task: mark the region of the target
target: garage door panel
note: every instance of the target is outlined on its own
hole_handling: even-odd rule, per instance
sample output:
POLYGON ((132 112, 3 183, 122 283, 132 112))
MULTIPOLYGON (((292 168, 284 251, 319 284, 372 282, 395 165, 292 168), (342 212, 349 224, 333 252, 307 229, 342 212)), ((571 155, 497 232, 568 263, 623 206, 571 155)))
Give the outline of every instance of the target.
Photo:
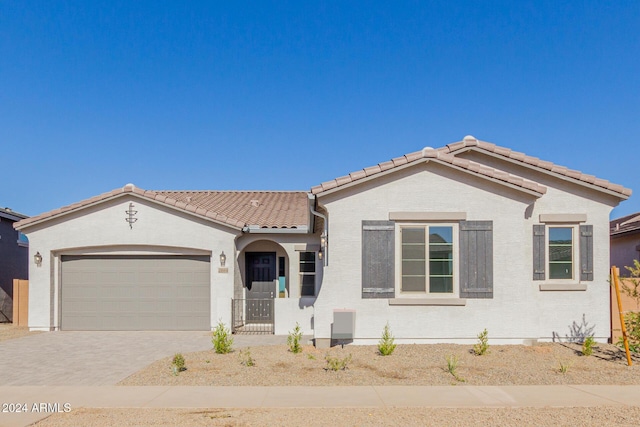
POLYGON ((210 269, 208 257, 173 256, 161 257, 139 256, 62 256, 61 303, 61 329, 68 330, 210 330, 210 269))

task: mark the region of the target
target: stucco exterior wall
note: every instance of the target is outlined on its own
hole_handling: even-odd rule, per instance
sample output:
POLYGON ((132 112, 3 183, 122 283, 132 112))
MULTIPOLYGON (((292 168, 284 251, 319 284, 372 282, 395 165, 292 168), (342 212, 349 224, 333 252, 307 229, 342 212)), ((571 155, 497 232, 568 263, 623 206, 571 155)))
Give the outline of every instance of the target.
POLYGON ((230 301, 233 296, 234 267, 228 263, 229 269, 228 273, 219 273, 219 255, 223 250, 227 254, 234 254, 234 237, 241 232, 224 226, 215 224, 152 202, 126 195, 47 222, 41 226, 37 224, 24 230, 30 241, 30 260, 37 251, 43 256, 42 266, 38 267, 30 262, 29 328, 35 330, 53 330, 59 327, 60 256, 67 254, 205 254, 211 256, 211 321, 213 326, 220 319, 229 324, 231 316, 231 306, 230 301), (131 229, 125 219, 130 202, 133 202, 137 220, 131 229))
POLYGON ((330 337, 333 309, 356 309, 356 343, 373 343, 379 339, 384 326, 388 321, 399 342, 474 342, 478 333, 487 328, 492 342, 525 342, 532 339, 551 340, 555 334, 564 336, 573 322, 581 323, 583 314, 599 341, 604 341, 609 337, 608 270, 608 218, 612 206, 592 199, 564 182, 547 182, 550 191, 539 199, 515 190, 433 163, 406 169, 320 198, 320 202, 329 212, 329 247, 330 265, 325 268, 323 285, 315 306, 315 335, 321 339, 330 337), (361 250, 362 220, 388 220, 390 211, 466 212, 468 220, 493 220, 494 299, 466 299, 466 306, 390 306, 387 299, 361 299, 361 250), (533 280, 532 225, 537 224, 540 213, 587 213, 587 223, 594 225, 594 282, 587 282, 587 291, 542 292, 538 287, 542 282, 533 280))
POLYGON ((620 268, 620 276, 629 276, 629 271, 624 268, 626 266, 634 266, 634 260, 640 260, 640 232, 633 233, 611 237, 610 243, 611 247, 611 265, 620 268))

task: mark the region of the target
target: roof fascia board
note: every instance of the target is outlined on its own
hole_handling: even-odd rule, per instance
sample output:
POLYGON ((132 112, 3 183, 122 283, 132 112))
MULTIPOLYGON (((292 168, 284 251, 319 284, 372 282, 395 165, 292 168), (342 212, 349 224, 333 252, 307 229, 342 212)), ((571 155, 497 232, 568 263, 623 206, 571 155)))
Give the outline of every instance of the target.
POLYGON ((501 160, 533 170, 544 173, 564 181, 572 183, 614 196, 622 200, 627 200, 629 196, 601 187, 591 184, 587 182, 570 177, 542 168, 495 153, 485 150, 482 147, 476 146, 464 147, 460 149, 452 151, 450 154, 455 156, 462 153, 470 151, 475 151, 495 158, 501 160))
POLYGON ((179 208, 139 194, 134 192, 121 192, 96 201, 80 207, 76 209, 73 209, 32 222, 25 225, 16 227, 14 223, 14 228, 21 231, 54 219, 64 217, 71 214, 76 213, 111 200, 114 200, 121 197, 130 196, 153 203, 160 206, 174 210, 178 212, 184 213, 239 231, 243 228, 242 227, 236 226, 202 215, 179 208))
POLYGON ((242 227, 242 231, 249 234, 309 234, 309 226, 303 226, 296 228, 262 228, 258 225, 250 225, 243 228, 242 227))
POLYGON ((515 185, 498 179, 481 174, 435 158, 422 158, 411 162, 407 163, 367 177, 339 186, 330 189, 316 194, 316 197, 322 197, 369 181, 407 168, 412 167, 424 162, 425 164, 431 161, 480 178, 499 184, 503 185, 508 187, 534 196, 538 198, 544 194, 515 185))
POLYGON ((23 219, 27 219, 28 217, 25 216, 25 217, 16 216, 8 213, 2 212, 0 212, 0 218, 4 218, 15 222, 19 221, 23 219))

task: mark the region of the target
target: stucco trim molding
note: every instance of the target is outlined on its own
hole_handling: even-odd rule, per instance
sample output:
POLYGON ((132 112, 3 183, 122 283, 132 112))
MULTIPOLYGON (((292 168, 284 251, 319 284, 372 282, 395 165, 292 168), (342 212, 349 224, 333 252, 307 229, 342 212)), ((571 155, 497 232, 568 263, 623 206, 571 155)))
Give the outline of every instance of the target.
POLYGON ((539 221, 542 223, 582 223, 587 221, 587 214, 539 214, 539 221))
POLYGON ((587 284, 572 284, 550 283, 540 284, 539 287, 540 291, 587 291, 587 284))
POLYGON ((466 306, 466 299, 462 298, 394 298, 388 300, 390 306, 466 306))
POLYGON ((399 212, 389 212, 389 220, 392 221, 459 221, 459 220, 463 221, 467 219, 467 212, 411 212, 401 211, 399 212))
POLYGON ((298 244, 294 245, 294 251, 303 252, 318 252, 320 249, 320 245, 316 244, 298 244))

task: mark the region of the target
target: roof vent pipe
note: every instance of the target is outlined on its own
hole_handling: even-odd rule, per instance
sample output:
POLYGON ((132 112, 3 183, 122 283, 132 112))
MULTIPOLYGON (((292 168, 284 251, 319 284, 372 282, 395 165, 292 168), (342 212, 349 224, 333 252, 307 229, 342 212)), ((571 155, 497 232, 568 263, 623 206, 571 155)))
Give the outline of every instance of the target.
POLYGON ((328 266, 328 220, 326 215, 322 214, 314 209, 316 199, 313 194, 308 193, 309 202, 309 206, 310 212, 314 215, 323 219, 324 228, 321 237, 321 249, 320 249, 323 253, 322 258, 324 266, 328 266))

